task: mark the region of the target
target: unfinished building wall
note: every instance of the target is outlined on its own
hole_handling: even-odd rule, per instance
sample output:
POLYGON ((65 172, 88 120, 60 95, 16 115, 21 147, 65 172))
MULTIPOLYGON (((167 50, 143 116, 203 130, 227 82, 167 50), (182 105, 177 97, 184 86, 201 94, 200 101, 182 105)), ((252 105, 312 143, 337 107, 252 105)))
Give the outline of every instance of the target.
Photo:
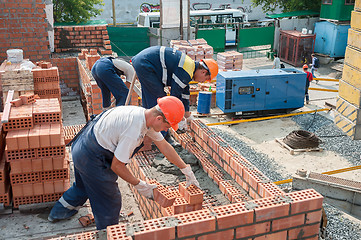
POLYGON ((24 59, 29 58, 31 61, 46 60, 50 59, 50 53, 47 28, 48 26, 46 19, 45 7, 44 0, 24 0, 20 1, 12 0, 0 1, 0 62, 4 61, 7 57, 6 51, 9 49, 19 48, 24 50, 24 59))
POLYGON ((66 96, 71 95, 69 96, 78 95, 79 93, 79 76, 76 57, 69 57, 67 58, 52 58, 51 60, 52 64, 57 66, 59 70, 59 74, 60 80, 59 78, 61 93, 62 96, 66 96))

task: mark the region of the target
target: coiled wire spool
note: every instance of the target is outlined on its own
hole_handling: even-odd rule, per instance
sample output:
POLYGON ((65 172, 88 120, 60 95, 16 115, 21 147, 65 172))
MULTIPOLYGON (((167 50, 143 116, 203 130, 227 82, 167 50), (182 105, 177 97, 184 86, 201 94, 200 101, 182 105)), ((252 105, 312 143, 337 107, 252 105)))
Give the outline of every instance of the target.
POLYGON ((317 148, 322 141, 313 133, 308 131, 302 130, 297 130, 293 131, 284 138, 283 141, 289 146, 294 149, 296 149, 317 148))

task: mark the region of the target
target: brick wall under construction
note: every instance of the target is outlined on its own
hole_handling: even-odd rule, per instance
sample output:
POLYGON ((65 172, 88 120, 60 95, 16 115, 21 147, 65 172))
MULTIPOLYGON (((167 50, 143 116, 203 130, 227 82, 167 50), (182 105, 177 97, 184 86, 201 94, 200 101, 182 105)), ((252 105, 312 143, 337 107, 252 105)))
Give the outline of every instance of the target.
MULTIPOLYGON (((176 199, 171 207, 165 207, 154 201, 147 199, 141 195, 132 187, 135 198, 138 202, 145 221, 136 223, 122 223, 107 227, 107 240, 124 239, 128 240, 135 239, 193 239, 197 240, 212 239, 272 239, 283 240, 298 239, 319 240, 318 236, 322 214, 323 197, 313 189, 309 189, 286 193, 273 183, 250 162, 218 136, 200 120, 194 120, 191 125, 191 133, 173 134, 185 149, 194 154, 210 178, 216 183, 223 194, 230 200, 231 204, 216 206, 207 203, 199 189, 185 193, 184 183, 180 183, 178 188, 168 187, 168 197, 176 199)), ((139 153, 133 157, 129 167, 133 174, 143 180, 147 180, 153 183, 149 174, 150 164, 157 151, 152 150, 139 153)), ((89 232, 67 235, 66 238, 89 239, 97 239, 98 231, 89 232)), ((52 239, 64 239, 64 237, 56 237, 52 239)))

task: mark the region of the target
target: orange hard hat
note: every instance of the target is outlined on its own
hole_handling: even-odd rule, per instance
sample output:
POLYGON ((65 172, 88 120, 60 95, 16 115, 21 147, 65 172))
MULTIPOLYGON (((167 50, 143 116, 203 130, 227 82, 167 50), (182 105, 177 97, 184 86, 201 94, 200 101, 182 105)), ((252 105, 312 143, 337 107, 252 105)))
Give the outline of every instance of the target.
POLYGON ((168 122, 175 131, 178 130, 178 123, 182 120, 184 116, 185 110, 183 103, 177 97, 171 96, 164 96, 166 97, 158 98, 157 101, 158 105, 165 117, 168 122))
POLYGON ((210 59, 202 59, 201 61, 205 63, 206 67, 210 74, 211 78, 212 81, 217 75, 218 73, 218 66, 217 62, 213 59, 209 58, 210 59))
POLYGON ((308 65, 306 64, 304 64, 303 67, 303 69, 308 69, 308 65))

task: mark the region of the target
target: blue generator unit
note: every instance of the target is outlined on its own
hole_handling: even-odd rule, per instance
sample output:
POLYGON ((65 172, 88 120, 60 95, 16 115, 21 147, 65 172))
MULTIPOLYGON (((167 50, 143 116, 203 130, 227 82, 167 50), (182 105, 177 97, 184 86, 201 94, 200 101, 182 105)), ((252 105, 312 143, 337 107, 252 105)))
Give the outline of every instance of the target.
POLYGON ((291 110, 299 108, 304 106, 305 91, 306 85, 306 73, 303 72, 294 68, 288 69, 268 69, 241 71, 220 72, 217 76, 216 99, 217 106, 225 113, 230 113, 243 114, 247 112, 254 112, 258 111, 287 109, 291 110))

